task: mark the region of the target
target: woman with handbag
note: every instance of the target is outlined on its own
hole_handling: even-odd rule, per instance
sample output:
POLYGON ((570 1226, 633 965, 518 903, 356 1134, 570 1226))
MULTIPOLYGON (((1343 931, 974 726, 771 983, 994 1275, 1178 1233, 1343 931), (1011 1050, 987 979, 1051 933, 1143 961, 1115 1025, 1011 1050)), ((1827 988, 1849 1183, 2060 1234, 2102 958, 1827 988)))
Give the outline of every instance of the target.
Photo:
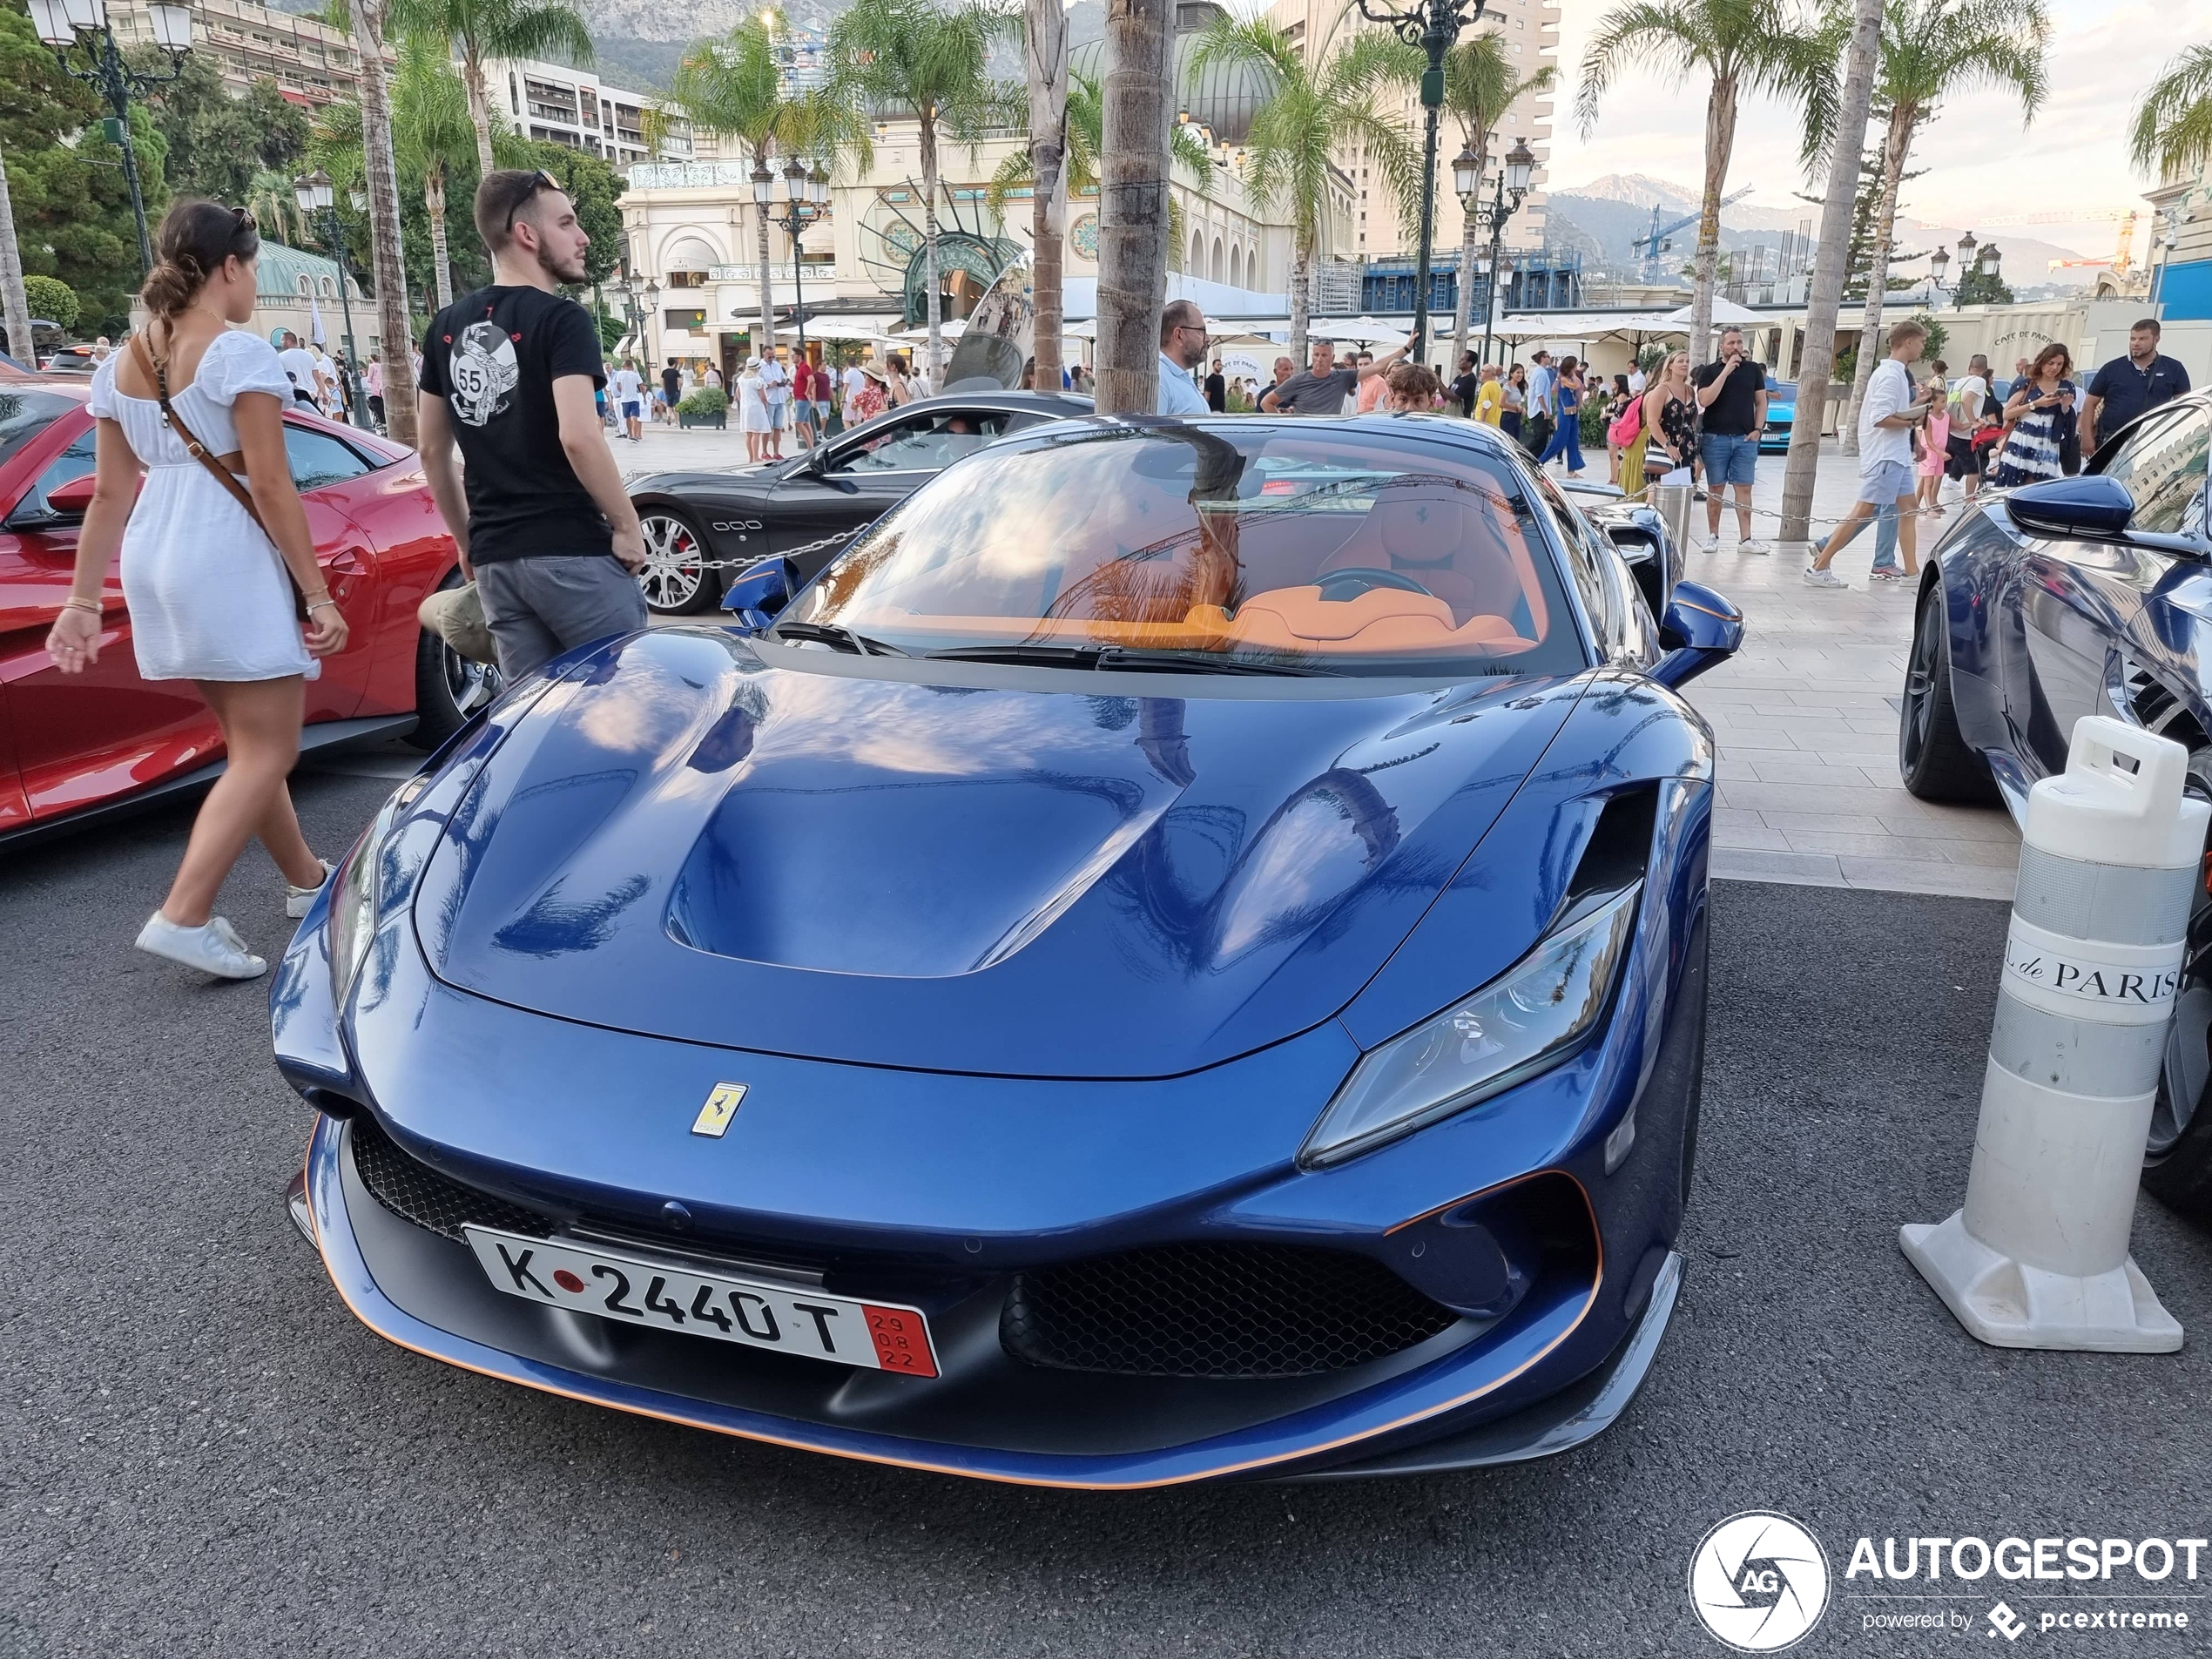
POLYGON ((82 672, 100 652, 103 580, 118 550, 138 672, 146 681, 191 679, 221 725, 229 763, 202 805, 169 895, 137 938, 138 948, 222 978, 257 978, 267 966, 212 909, 219 888, 251 840, 259 837, 283 873, 287 916, 304 916, 329 871, 303 839, 287 788, 304 714, 304 682, 347 642, 347 627, 326 585, 287 461, 281 415, 293 387, 267 341, 239 327, 254 313, 259 236, 248 214, 207 201, 182 201, 170 209, 158 233, 158 260, 142 289, 149 324, 95 373, 88 405, 98 423, 95 491, 80 533, 71 590, 47 638, 47 651, 63 674, 82 672))

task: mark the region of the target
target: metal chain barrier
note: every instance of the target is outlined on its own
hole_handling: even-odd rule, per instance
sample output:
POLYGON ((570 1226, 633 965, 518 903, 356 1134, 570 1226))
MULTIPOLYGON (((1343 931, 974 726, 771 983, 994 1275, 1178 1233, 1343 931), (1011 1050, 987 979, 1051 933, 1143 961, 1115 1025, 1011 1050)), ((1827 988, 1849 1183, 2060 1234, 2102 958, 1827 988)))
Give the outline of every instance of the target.
POLYGON ((833 546, 860 534, 872 525, 863 525, 853 529, 840 532, 801 546, 787 550, 782 554, 761 553, 737 558, 710 560, 659 558, 649 552, 647 564, 660 563, 684 569, 707 570, 749 568, 772 557, 791 558, 833 546))

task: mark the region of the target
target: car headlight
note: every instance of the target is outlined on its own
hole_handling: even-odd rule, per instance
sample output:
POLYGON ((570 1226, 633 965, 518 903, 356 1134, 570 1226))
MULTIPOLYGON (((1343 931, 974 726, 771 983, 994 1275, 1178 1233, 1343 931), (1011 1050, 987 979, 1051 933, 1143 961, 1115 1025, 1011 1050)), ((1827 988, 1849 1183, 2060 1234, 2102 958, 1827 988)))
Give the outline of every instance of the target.
POLYGON ((1323 1113, 1298 1153, 1301 1167, 1318 1168, 1342 1162, 1495 1095, 1564 1060, 1591 1033, 1606 1003, 1616 970, 1628 948, 1642 882, 1615 893, 1597 895, 1575 910, 1508 971, 1480 991, 1367 1053, 1323 1113))
POLYGON ((336 876, 330 902, 327 932, 334 1006, 342 1012, 375 930, 381 878, 382 854, 400 817, 428 786, 433 775, 427 770, 409 778, 388 798, 347 856, 336 876))

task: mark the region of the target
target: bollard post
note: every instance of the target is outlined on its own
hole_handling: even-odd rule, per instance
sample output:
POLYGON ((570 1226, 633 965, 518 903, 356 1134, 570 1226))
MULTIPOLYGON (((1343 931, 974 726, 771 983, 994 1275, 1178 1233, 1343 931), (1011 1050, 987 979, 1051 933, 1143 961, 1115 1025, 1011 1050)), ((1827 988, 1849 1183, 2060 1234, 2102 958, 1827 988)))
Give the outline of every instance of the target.
POLYGON ((1992 1345, 2121 1352, 2173 1352, 2183 1335, 2131 1258, 2128 1243, 2143 1155, 2212 807, 2183 794, 2188 755, 2182 745, 2111 718, 2091 716, 2074 725, 2065 773, 2038 781, 2029 794, 2016 893, 1965 1205, 1941 1224, 1903 1226, 1901 1247, 1969 1332, 1992 1345))
POLYGON ((1669 484, 1662 482, 1652 485, 1652 500, 1679 552, 1687 554, 1690 548, 1691 512, 1695 492, 1694 483, 1669 484))

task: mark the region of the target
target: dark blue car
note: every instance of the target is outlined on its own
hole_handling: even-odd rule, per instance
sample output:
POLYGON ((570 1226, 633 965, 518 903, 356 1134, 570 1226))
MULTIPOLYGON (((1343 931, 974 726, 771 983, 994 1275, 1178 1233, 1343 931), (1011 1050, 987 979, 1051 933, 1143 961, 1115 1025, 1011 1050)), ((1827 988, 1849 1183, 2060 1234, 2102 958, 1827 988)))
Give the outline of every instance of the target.
MULTIPOLYGON (((1900 764, 1906 787, 1925 799, 2003 801, 2019 819, 2033 781, 2064 769, 2071 731, 2084 715, 2114 715, 2181 742, 2190 751, 2190 788, 2212 799, 2212 542, 2207 529, 2207 454, 2212 437, 2212 398, 2196 395, 2156 409, 2106 442, 2083 474, 1983 496, 1941 541, 1924 577, 1900 722, 1900 764)), ((2204 1099, 2212 1075, 2212 898, 2200 884, 2145 1166, 2144 1184, 2176 1207, 2212 1213, 2212 1115, 2204 1099)))
POLYGON ((571 653, 519 685, 391 798, 301 927, 272 992, 278 1065, 320 1115, 293 1208, 351 1310, 391 1341, 484 1374, 617 1408, 845 1456, 1003 1480, 1109 1489, 1233 1477, 1407 1472, 1513 1460, 1565 1449, 1612 1422, 1648 1371, 1676 1298, 1703 1069, 1712 738, 1676 688, 1735 649, 1742 624, 1725 599, 1683 583, 1656 617, 1642 584, 1671 559, 1647 516, 1576 507, 1488 427, 1420 417, 1347 421, 1069 421, 1001 441, 925 483, 798 593, 774 563, 734 584, 738 625, 660 628, 571 653))

